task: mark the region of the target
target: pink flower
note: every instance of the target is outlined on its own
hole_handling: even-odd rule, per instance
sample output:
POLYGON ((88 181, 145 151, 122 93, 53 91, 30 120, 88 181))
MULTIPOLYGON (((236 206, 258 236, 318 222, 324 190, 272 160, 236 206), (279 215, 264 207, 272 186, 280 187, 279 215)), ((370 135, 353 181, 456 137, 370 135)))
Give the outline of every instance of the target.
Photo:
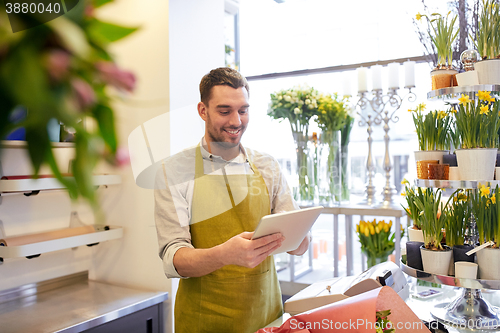
POLYGON ((130 92, 134 91, 136 79, 134 74, 128 71, 124 71, 117 67, 115 63, 109 62, 104 62, 100 61, 95 65, 100 74, 102 80, 109 84, 114 86, 119 89, 123 89, 130 92))
POLYGON ((68 73, 71 59, 70 60, 70 55, 66 52, 62 50, 58 49, 54 49, 49 52, 46 58, 46 66, 50 77, 55 80, 58 81, 65 77, 68 73))
POLYGON ((115 162, 114 164, 119 167, 122 167, 130 164, 130 158, 129 154, 128 149, 127 149, 123 147, 118 147, 115 156, 115 162))
POLYGON ((79 78, 71 80, 71 84, 75 93, 78 105, 82 110, 90 106, 96 102, 96 98, 95 93, 92 87, 85 81, 79 78))

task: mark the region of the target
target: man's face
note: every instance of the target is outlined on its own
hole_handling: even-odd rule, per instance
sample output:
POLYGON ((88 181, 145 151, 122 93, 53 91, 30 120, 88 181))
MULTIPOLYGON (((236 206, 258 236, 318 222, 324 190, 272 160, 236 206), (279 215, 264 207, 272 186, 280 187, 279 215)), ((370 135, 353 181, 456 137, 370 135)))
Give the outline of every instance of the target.
POLYGON ((249 111, 248 94, 244 86, 236 89, 229 86, 223 85, 213 86, 211 93, 211 97, 208 103, 208 106, 201 102, 198 105, 198 110, 200 115, 206 124, 206 139, 211 142, 217 143, 225 148, 232 148, 239 145, 242 136, 247 126, 249 119, 248 109, 249 111))

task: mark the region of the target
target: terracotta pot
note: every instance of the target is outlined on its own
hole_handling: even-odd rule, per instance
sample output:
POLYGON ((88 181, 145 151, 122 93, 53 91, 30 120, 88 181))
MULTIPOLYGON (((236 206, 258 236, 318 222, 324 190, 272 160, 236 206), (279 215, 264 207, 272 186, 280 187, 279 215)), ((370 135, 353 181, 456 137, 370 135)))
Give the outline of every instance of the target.
POLYGON ((456 87, 456 77, 455 77, 458 72, 456 70, 452 69, 437 69, 439 70, 435 70, 431 71, 432 89, 433 90, 434 90, 451 87, 455 85, 456 87))

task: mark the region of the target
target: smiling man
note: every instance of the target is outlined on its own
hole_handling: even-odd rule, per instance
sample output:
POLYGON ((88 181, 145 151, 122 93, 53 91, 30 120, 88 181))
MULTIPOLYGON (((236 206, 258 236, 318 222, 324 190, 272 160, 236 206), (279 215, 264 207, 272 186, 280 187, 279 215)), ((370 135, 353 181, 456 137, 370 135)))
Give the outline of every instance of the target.
MULTIPOLYGON (((253 332, 282 316, 281 295, 273 258, 270 254, 281 245, 283 238, 279 233, 252 240, 253 232, 263 216, 273 213, 298 209, 276 160, 268 155, 243 147, 240 142, 249 122, 249 88, 246 79, 238 72, 229 68, 218 68, 205 75, 200 84, 201 101, 198 105, 198 113, 205 123, 205 134, 199 145, 168 158, 157 176, 157 187, 155 191, 155 214, 160 250, 166 276, 170 278, 181 278, 175 304, 175 332, 253 332)), ((297 249, 288 253, 301 256, 310 244, 307 236, 297 249)))

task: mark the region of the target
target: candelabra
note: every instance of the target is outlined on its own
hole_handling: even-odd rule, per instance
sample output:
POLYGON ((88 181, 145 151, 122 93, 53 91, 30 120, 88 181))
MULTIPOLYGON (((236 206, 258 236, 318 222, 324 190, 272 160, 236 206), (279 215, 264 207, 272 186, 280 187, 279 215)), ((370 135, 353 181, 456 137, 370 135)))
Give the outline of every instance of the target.
POLYGON ((383 200, 378 206, 381 208, 392 208, 394 204, 392 197, 395 192, 395 188, 390 181, 390 175, 392 168, 389 152, 389 143, 390 139, 389 134, 389 122, 397 123, 400 119, 395 114, 402 104, 403 100, 408 99, 409 102, 414 102, 417 96, 410 90, 414 87, 406 87, 409 93, 403 97, 399 96, 395 88, 389 89, 388 93, 384 95, 381 89, 373 90, 373 96, 371 100, 368 96, 368 91, 363 91, 359 92, 359 98, 357 105, 362 111, 367 109, 369 104, 375 116, 368 115, 364 116, 361 112, 357 112, 361 119, 358 126, 363 126, 368 125, 368 155, 366 168, 368 180, 366 188, 366 198, 362 203, 370 205, 375 204, 375 188, 373 184, 373 178, 375 171, 372 155, 372 124, 379 125, 384 124, 383 128, 385 133, 384 138, 385 147, 384 166, 383 168, 385 172, 386 182, 382 192, 383 200))

